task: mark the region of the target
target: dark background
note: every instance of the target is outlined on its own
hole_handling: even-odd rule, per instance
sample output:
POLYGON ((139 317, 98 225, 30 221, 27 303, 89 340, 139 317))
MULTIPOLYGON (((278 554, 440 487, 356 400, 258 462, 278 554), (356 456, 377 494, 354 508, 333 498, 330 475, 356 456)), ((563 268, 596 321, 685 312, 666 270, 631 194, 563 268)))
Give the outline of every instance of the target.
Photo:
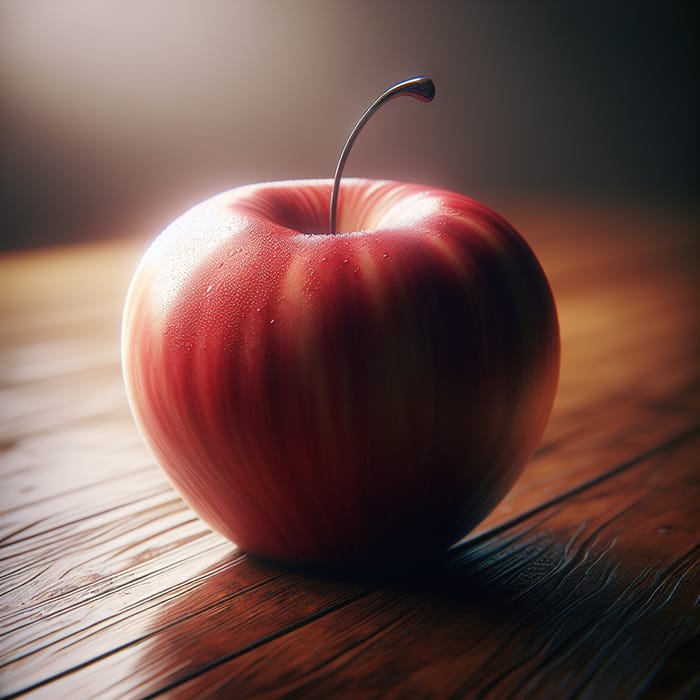
POLYGON ((345 173, 351 175, 409 180, 456 189, 496 207, 505 198, 529 198, 539 203, 565 198, 596 202, 659 202, 666 206, 693 203, 697 184, 696 25, 690 3, 451 2, 211 1, 0 0, 0 166, 2 246, 12 248, 123 234, 150 236, 198 200, 235 185, 263 180, 331 176, 344 138, 365 106, 389 84, 420 72, 433 76, 438 99, 428 106, 404 99, 379 113, 357 142, 345 173))

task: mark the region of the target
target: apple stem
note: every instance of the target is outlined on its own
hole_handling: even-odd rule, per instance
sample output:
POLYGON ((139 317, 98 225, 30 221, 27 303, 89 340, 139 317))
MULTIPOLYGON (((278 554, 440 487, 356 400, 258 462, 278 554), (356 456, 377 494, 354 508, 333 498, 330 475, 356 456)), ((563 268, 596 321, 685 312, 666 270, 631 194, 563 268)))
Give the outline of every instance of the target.
POLYGON ((418 76, 393 84, 384 92, 368 107, 351 132, 342 150, 336 167, 330 205, 330 234, 336 234, 337 207, 340 183, 344 167, 351 148, 363 127, 372 116, 381 106, 399 96, 408 95, 422 102, 431 102, 435 95, 435 87, 433 81, 426 76, 418 76))

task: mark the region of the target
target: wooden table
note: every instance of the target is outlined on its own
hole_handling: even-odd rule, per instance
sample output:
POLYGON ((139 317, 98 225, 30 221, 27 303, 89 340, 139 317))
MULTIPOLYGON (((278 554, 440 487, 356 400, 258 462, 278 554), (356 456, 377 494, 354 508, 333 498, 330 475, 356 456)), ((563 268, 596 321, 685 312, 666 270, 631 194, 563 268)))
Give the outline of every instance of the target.
POLYGON ((6 697, 58 698, 201 697, 389 697, 700 698, 700 391, 698 357, 698 229, 694 214, 665 209, 515 203, 502 211, 528 238, 547 271, 558 300, 563 338, 563 363, 559 393, 548 429, 535 459, 497 510, 453 552, 445 565, 402 580, 347 580, 290 570, 251 559, 205 527, 179 499, 143 447, 127 408, 119 370, 119 323, 125 288, 147 240, 113 242, 5 255, 0 262, 1 365, 0 686, 6 697))

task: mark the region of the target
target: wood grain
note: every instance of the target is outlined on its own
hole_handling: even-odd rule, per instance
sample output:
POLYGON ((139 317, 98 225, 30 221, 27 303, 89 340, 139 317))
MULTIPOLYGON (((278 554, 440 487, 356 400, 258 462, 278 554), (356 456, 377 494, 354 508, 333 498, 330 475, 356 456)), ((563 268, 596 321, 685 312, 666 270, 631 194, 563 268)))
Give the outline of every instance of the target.
POLYGON ((126 287, 145 242, 136 240, 6 255, 0 262, 0 687, 4 697, 308 697, 692 697, 700 692, 700 413, 697 218, 690 213, 622 208, 538 207, 521 202, 505 213, 526 234, 547 271, 558 301, 563 337, 562 376, 554 412, 540 450, 513 490, 481 526, 432 569, 394 580, 339 580, 251 559, 205 528, 180 501, 144 448, 128 413, 119 370, 119 322, 126 287))

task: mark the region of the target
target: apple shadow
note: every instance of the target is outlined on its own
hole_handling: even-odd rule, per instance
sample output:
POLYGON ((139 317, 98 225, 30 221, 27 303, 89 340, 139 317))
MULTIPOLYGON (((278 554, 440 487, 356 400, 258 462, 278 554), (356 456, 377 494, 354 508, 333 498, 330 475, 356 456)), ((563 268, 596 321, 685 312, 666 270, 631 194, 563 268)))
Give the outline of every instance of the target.
POLYGON ((379 694, 398 687, 418 694, 440 689, 459 696, 534 694, 539 697, 631 697, 670 697, 685 692, 698 679, 693 660, 697 659, 700 610, 696 605, 698 546, 671 561, 649 559, 650 552, 624 546, 582 526, 560 529, 527 523, 516 531, 457 547, 439 558, 391 570, 349 574, 286 566, 250 555, 230 556, 205 573, 197 587, 165 607, 157 617, 138 664, 139 689, 148 693, 178 688, 187 696, 255 697, 264 693, 320 697, 351 696, 356 687, 379 694))

